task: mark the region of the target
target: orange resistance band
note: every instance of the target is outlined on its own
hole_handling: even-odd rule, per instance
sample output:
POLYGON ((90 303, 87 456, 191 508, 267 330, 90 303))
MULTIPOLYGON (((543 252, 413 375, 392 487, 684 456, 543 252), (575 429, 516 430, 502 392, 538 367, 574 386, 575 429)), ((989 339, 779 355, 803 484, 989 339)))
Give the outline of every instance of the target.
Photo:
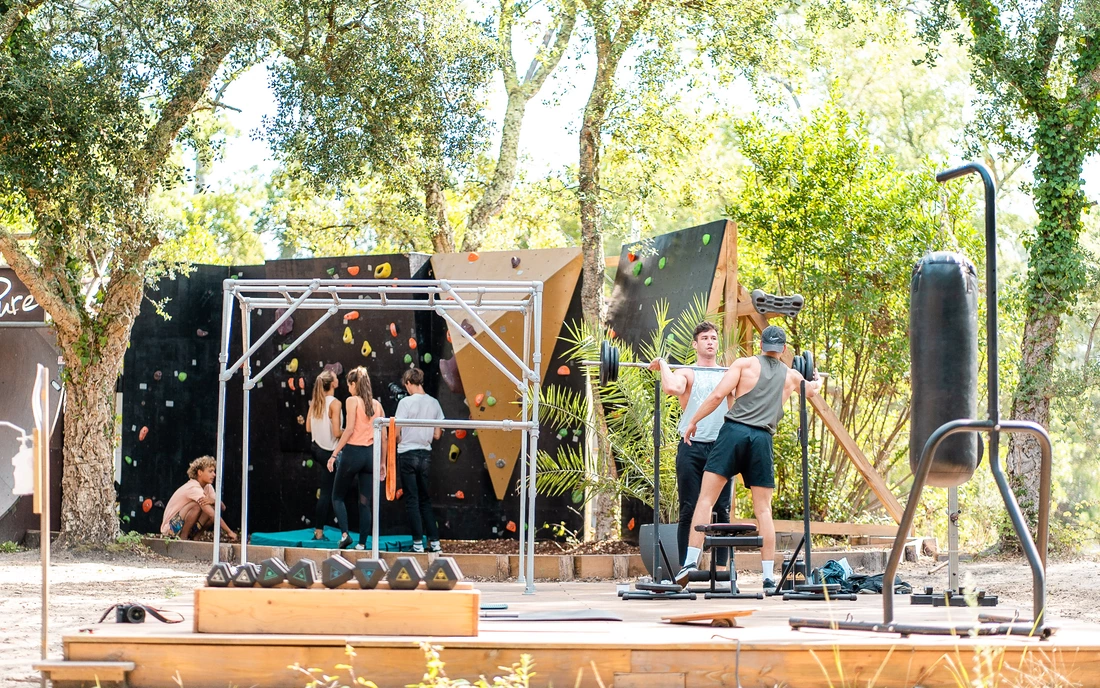
POLYGON ((391 417, 389 420, 386 457, 386 462, 387 472, 385 485, 386 489, 386 497, 387 501, 395 501, 397 488, 396 473, 396 427, 395 418, 391 417))

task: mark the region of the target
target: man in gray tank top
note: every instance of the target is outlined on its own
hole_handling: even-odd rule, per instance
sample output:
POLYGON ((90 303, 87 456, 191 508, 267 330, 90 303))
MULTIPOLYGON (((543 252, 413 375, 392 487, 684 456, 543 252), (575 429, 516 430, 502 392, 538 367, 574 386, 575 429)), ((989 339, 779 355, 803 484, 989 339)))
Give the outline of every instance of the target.
MULTIPOLYGON (((734 475, 741 474, 745 485, 750 489, 759 532, 763 540, 761 555, 765 592, 775 589, 774 576, 775 534, 771 511, 771 501, 775 486, 774 477, 773 436, 783 411, 783 404, 800 385, 803 376, 782 362, 781 357, 786 349, 786 333, 778 326, 768 326, 761 334, 761 355, 736 359, 710 395, 696 411, 684 432, 684 441, 690 443, 700 423, 732 394, 734 399, 708 458, 693 518, 686 563, 676 577, 677 584, 686 587, 692 569, 696 568, 704 537, 703 533, 694 530, 694 526, 709 523, 713 505, 721 492, 730 482, 734 475)), ((806 384, 807 396, 815 396, 821 382, 813 381, 806 384)))
MULTIPOLYGON (((724 372, 717 367, 718 333, 714 323, 703 321, 694 329, 692 346, 696 353, 695 367, 714 367, 710 370, 684 368, 673 371, 663 358, 655 358, 648 369, 660 372, 663 392, 677 397, 683 410, 678 428, 681 439, 677 447, 676 470, 679 501, 679 519, 677 533, 678 564, 684 565, 691 525, 706 463, 723 421, 729 404, 723 403, 699 423, 692 443, 683 442, 683 434, 691 418, 719 382, 724 372)), ((728 521, 731 498, 731 482, 719 494, 715 507, 718 521, 728 521)), ((726 566, 727 550, 719 549, 717 565, 726 566)))

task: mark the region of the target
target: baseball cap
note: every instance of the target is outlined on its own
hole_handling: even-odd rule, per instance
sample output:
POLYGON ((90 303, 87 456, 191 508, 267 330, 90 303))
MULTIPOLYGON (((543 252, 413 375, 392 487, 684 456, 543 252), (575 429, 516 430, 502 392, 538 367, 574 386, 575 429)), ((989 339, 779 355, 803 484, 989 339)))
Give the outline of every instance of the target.
POLYGON ((782 353, 786 345, 786 336, 784 330, 777 326, 772 325, 765 328, 761 335, 761 349, 766 352, 782 353))

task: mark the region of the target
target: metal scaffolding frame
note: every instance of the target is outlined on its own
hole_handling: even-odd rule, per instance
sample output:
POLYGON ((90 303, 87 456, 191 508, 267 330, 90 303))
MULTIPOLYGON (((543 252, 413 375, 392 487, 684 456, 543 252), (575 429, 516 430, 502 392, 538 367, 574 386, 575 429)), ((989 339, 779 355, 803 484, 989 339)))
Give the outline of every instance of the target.
MULTIPOLYGON (((247 562, 250 419, 250 391, 329 318, 342 311, 379 310, 432 311, 441 317, 515 385, 521 399, 521 420, 484 421, 445 419, 441 421, 397 420, 395 424, 407 427, 435 427, 521 431, 519 582, 525 585, 525 594, 534 594, 535 477, 538 447, 543 281, 316 279, 224 279, 220 353, 216 463, 219 477, 224 473, 227 382, 240 370, 243 376, 242 390, 241 563, 247 562), (320 318, 281 350, 260 372, 252 375, 252 357, 291 315, 298 310, 324 310, 320 318), (517 354, 490 328, 479 314, 489 312, 520 312, 524 318, 522 354, 517 354), (519 378, 493 355, 451 316, 456 311, 492 340, 521 373, 519 378), (264 308, 285 309, 268 329, 253 342, 251 327, 252 311, 264 308), (234 301, 239 303, 243 354, 229 365, 234 301)), ((379 521, 379 484, 382 425, 389 420, 375 420, 372 544, 372 557, 378 557, 379 521)), ((219 562, 221 517, 219 508, 215 508, 213 562, 219 562)), ((218 503, 222 503, 223 481, 217 480, 218 503)))

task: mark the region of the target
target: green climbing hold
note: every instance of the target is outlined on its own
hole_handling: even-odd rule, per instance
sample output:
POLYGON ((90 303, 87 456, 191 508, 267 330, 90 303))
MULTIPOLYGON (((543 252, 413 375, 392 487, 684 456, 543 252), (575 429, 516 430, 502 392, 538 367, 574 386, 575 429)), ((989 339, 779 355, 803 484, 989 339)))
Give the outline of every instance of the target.
POLYGON ((178 376, 179 381, 183 382, 186 381, 187 377, 187 373, 185 372, 180 372, 178 376))
POLYGON ((635 276, 639 275, 642 268, 643 264, 641 261, 637 261, 639 262, 636 262, 633 268, 633 273, 635 276))
POLYGON ((497 401, 494 396, 488 396, 486 400, 485 401, 486 405, 491 407, 496 405, 497 401))
POLYGON ((577 489, 571 492, 571 501, 576 504, 578 504, 582 502, 584 498, 584 491, 581 489, 577 489))
POLYGON ((658 268, 663 270, 665 268, 666 262, 666 258, 662 256, 659 260, 658 264, 658 268))
POLYGON ((314 463, 312 459, 308 459, 307 458, 306 463, 307 468, 312 468, 314 463))
POLYGON ((472 436, 477 437, 478 435, 477 429, 472 431, 472 436))
POLYGON ((407 364, 412 363, 413 360, 411 354, 405 354, 404 358, 404 362, 407 364))
POLYGON ((709 234, 704 234, 702 238, 702 241, 704 245, 709 245, 711 239, 711 235, 709 234))
POLYGON ((423 361, 426 365, 427 364, 431 363, 432 359, 432 355, 429 353, 424 353, 423 356, 423 361))
POLYGON ((129 456, 125 456, 124 459, 127 464, 132 464, 132 458, 129 456))
POLYGON ((652 283, 652 277, 647 277, 644 281, 644 285, 649 287, 652 283))
POLYGON ((568 432, 567 429, 562 428, 557 434, 557 435, 559 439, 563 439, 567 436, 568 432))
POLYGON ((335 274, 336 270, 335 268, 331 267, 326 271, 329 276, 333 276, 335 274))

